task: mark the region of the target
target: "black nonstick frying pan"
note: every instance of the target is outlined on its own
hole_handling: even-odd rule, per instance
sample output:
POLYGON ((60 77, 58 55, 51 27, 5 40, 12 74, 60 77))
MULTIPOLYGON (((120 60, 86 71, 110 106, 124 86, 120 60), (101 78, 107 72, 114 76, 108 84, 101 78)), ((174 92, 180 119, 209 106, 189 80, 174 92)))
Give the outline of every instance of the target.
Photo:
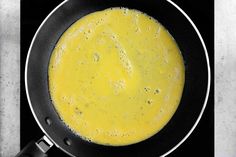
POLYGON ((210 72, 209 61, 207 51, 201 35, 192 21, 176 4, 169 0, 85 0, 68 0, 63 2, 52 11, 39 27, 33 39, 28 53, 25 70, 25 82, 27 95, 31 110, 37 122, 41 129, 45 134, 43 138, 36 142, 29 143, 21 152, 17 154, 17 157, 45 157, 48 150, 54 145, 61 149, 66 153, 72 156, 87 157, 150 157, 165 156, 169 154, 185 141, 195 128, 201 117, 205 108, 208 97, 210 85, 210 72), (53 49, 60 37, 66 30, 69 26, 82 17, 92 12, 105 9, 112 7, 125 7, 142 11, 153 17, 163 24, 175 39, 179 46, 185 62, 185 85, 182 98, 179 106, 175 114, 166 126, 157 134, 146 140, 132 145, 115 147, 113 146, 104 146, 85 141, 71 131, 60 119, 54 108, 50 98, 50 94, 48 88, 48 66, 51 54, 53 49))

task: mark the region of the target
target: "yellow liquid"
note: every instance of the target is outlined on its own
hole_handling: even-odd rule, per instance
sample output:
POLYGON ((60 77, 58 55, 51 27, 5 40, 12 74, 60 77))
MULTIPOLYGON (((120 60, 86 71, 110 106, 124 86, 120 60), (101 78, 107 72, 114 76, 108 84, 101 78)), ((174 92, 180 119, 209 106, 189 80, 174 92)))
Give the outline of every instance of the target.
POLYGON ((132 10, 123 8, 114 8, 92 13, 82 18, 72 25, 62 36, 58 42, 51 56, 48 72, 49 72, 49 88, 52 100, 56 110, 61 118, 68 127, 83 138, 99 144, 116 146, 125 145, 136 143, 151 137, 164 127, 172 117, 178 106, 181 98, 184 84, 184 65, 181 53, 175 41, 165 28, 157 21, 147 15, 136 10, 132 10))

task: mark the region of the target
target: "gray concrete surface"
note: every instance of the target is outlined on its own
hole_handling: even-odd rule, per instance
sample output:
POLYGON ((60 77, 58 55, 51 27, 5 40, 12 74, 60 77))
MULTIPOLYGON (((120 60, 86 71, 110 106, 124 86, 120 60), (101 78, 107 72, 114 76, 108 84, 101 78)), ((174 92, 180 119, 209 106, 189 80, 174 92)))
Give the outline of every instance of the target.
POLYGON ((19 134, 20 132, 20 99, 19 101, 20 93, 20 0, 0 0, 0 157, 12 157, 19 151, 20 145, 19 146, 20 138, 19 134))
POLYGON ((236 0, 215 0, 215 69, 215 107, 215 157, 236 157, 236 8, 236 0))

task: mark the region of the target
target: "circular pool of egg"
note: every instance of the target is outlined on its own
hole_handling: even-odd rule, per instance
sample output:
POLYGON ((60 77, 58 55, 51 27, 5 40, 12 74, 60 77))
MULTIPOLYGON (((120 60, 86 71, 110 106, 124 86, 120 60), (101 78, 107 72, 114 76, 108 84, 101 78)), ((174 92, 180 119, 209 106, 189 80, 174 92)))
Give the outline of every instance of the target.
POLYGON ((64 123, 76 134, 86 140, 99 144, 117 146, 128 145, 142 141, 152 136, 160 131, 168 122, 175 112, 181 99, 185 77, 183 57, 174 39, 164 27, 155 19, 139 11, 125 8, 113 8, 99 11, 87 15, 78 20, 66 30, 57 43, 51 57, 48 70, 50 95, 54 106, 58 114, 64 123))

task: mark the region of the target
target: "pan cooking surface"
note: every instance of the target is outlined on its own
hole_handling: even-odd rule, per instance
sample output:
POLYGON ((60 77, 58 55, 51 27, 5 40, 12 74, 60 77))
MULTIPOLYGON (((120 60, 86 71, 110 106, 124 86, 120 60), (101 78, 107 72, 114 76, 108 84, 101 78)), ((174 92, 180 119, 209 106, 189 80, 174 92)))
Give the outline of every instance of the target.
POLYGON ((57 111, 64 122, 75 132, 87 140, 104 145, 112 145, 116 146, 136 143, 146 139, 155 134, 168 122, 178 107, 182 94, 184 83, 184 65, 181 53, 174 39, 162 25, 154 19, 136 10, 132 10, 125 8, 112 8, 90 14, 79 20, 68 29, 62 36, 58 42, 52 54, 49 66, 49 87, 52 100, 57 111))

